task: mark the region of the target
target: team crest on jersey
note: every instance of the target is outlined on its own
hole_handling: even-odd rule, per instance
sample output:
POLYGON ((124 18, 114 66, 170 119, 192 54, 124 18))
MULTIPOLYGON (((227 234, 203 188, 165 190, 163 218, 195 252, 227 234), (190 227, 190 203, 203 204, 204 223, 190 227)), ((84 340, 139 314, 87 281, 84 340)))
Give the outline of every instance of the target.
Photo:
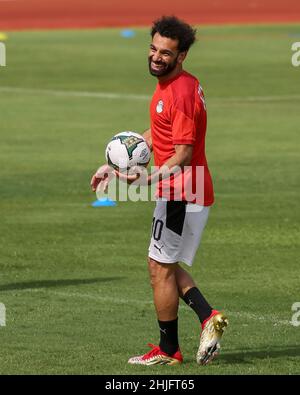
POLYGON ((163 111, 164 104, 162 100, 159 100, 157 105, 156 108, 156 112, 158 113, 162 113, 163 111))

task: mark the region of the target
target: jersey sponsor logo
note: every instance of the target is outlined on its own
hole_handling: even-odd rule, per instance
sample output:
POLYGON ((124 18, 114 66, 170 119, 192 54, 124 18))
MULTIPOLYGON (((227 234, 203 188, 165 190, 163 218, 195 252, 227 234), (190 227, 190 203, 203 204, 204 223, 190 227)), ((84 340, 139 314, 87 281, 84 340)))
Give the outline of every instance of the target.
POLYGON ((206 104, 203 90, 200 84, 199 83, 198 92, 199 96, 203 104, 205 111, 206 109, 206 104))
POLYGON ((163 111, 164 104, 162 100, 159 100, 156 107, 156 112, 158 113, 162 113, 163 111))

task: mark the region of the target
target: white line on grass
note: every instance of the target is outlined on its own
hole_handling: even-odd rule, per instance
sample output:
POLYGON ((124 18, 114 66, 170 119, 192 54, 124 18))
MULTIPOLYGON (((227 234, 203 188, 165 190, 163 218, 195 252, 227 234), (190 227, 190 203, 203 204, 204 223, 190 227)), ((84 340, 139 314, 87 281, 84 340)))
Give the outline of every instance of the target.
MULTIPOLYGON (((78 298, 84 298, 100 302, 107 302, 115 304, 125 305, 131 304, 141 306, 153 305, 153 301, 147 301, 132 299, 117 298, 113 297, 97 295, 90 294, 84 293, 72 293, 57 291, 51 291, 47 291, 57 296, 65 297, 78 298)), ((257 321, 262 321, 267 322, 274 326, 283 325, 290 325, 290 322, 287 320, 279 320, 273 315, 264 316, 246 312, 240 312, 226 311, 230 319, 230 316, 245 319, 257 321)), ((179 305, 179 309, 190 310, 189 306, 179 305)))
POLYGON ((20 88, 14 87, 0 87, 0 91, 5 92, 17 93, 40 94, 55 96, 80 97, 94 98, 105 99, 130 100, 149 100, 151 96, 132 94, 128 94, 105 92, 97 92, 79 91, 57 90, 20 88))
MULTIPOLYGON (((71 97, 93 98, 102 99, 125 100, 132 100, 149 101, 151 98, 151 96, 146 95, 105 92, 77 91, 59 90, 37 89, 10 87, 9 86, 5 87, 0 87, 0 92, 32 94, 38 94, 54 96, 71 97)), ((296 94, 292 95, 284 95, 262 96, 229 97, 210 97, 208 101, 215 102, 213 101, 226 103, 229 102, 238 102, 242 104, 245 102, 274 102, 300 100, 300 95, 296 94)))
POLYGON ((131 299, 117 298, 107 296, 103 296, 84 293, 74 293, 47 290, 47 292, 51 292, 51 294, 53 294, 57 296, 67 297, 84 298, 101 302, 107 302, 115 304, 131 304, 143 306, 153 304, 153 302, 151 301, 147 301, 131 299))

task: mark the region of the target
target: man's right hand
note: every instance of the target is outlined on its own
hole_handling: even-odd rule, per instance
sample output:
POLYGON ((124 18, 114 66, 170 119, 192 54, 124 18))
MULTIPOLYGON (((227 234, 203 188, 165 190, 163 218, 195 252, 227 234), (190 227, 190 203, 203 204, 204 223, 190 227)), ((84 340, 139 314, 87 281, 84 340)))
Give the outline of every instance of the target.
POLYGON ((115 174, 113 168, 107 164, 105 164, 100 167, 92 177, 90 184, 93 191, 95 192, 97 189, 99 184, 101 183, 101 188, 105 193, 107 190, 108 184, 109 182, 115 174))

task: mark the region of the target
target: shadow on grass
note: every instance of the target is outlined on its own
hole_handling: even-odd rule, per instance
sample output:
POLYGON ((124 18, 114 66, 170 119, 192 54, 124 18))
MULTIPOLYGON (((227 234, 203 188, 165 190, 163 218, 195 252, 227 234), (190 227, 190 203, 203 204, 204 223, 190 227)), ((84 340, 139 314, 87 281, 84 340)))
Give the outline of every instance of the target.
POLYGON ((292 346, 285 346, 281 347, 277 346, 270 346, 264 349, 252 350, 248 349, 241 351, 227 352, 221 353, 219 357, 216 361, 219 364, 227 363, 234 364, 248 363, 249 364, 253 363, 253 359, 269 359, 289 357, 300 357, 300 345, 296 345, 292 346))
POLYGON ((81 279, 70 279, 52 280, 48 280, 30 281, 0 285, 0 292, 6 291, 19 290, 33 289, 46 288, 51 288, 71 286, 99 283, 115 281, 119 281, 124 279, 124 277, 105 277, 103 278, 81 279))

